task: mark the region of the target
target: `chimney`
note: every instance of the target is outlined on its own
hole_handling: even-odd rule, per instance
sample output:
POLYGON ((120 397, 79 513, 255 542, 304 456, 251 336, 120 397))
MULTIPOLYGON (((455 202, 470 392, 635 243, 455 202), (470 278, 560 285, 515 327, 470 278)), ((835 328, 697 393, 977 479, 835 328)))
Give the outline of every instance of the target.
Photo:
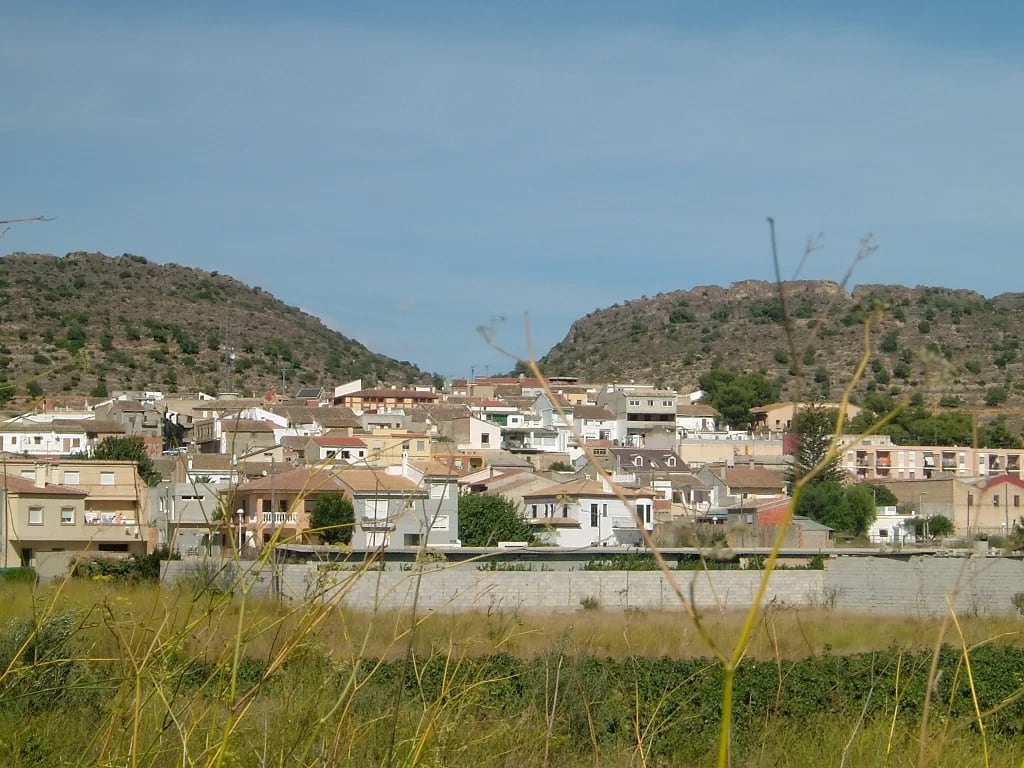
POLYGON ((47 470, 48 468, 46 464, 37 463, 34 467, 35 473, 34 483, 36 488, 44 488, 46 484, 47 474, 47 470))

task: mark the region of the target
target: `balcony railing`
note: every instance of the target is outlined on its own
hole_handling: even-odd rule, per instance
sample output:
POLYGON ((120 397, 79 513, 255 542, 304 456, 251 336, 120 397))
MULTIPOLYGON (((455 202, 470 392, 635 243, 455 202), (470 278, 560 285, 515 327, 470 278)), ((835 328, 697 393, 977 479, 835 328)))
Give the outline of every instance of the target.
POLYGON ((137 519, 131 518, 125 518, 121 514, 102 512, 85 512, 83 515, 83 521, 85 525, 94 526, 134 526, 138 525, 137 519))

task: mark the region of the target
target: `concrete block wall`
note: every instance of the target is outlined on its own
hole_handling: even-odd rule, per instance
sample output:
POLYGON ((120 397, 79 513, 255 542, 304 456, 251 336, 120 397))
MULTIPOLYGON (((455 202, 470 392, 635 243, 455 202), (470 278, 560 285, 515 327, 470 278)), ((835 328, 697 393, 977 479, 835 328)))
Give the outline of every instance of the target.
MULTIPOLYGON (((959 615, 989 615, 1015 611, 1011 601, 1015 593, 1024 592, 1024 561, 1005 558, 912 558, 908 561, 868 557, 844 557, 828 561, 824 571, 777 571, 772 577, 763 602, 796 607, 829 607, 840 611, 928 616, 947 613, 946 594, 959 615)), ((663 573, 647 571, 478 571, 474 565, 427 567, 419 586, 419 607, 425 610, 579 610, 584 601, 593 600, 600 608, 621 609, 678 610, 681 604, 663 573)), ((242 569, 229 561, 220 580, 237 584, 240 578, 256 597, 279 596, 289 600, 337 600, 345 605, 366 610, 407 608, 412 605, 417 584, 414 572, 398 570, 366 571, 334 570, 313 564, 298 564, 242 569)), ((753 602, 761 575, 755 571, 677 571, 672 572, 685 596, 703 610, 745 610, 753 602)), ((197 565, 186 560, 164 563, 165 582, 196 575, 197 565)))
MULTIPOLYGON (((603 608, 629 609, 676 610, 682 606, 667 578, 659 572, 563 571, 537 571, 519 572, 479 571, 466 567, 426 569, 419 586, 419 606, 431 610, 577 610, 587 601, 603 608)), ((285 566, 282 575, 283 594, 312 596, 310 586, 315 583, 325 599, 342 601, 346 605, 367 609, 394 609, 412 605, 416 588, 415 574, 411 572, 384 571, 361 574, 343 571, 325 571, 311 578, 309 566, 285 566)), ((687 599, 694 598, 697 607, 704 609, 741 610, 749 606, 755 597, 759 579, 759 573, 740 571, 716 571, 708 573, 686 571, 673 574, 687 599)), ((776 573, 763 601, 800 606, 821 605, 824 598, 823 571, 792 571, 776 573)))
POLYGON ((958 615, 989 615, 1013 611, 1012 598, 1015 593, 1024 592, 1024 562, 1018 559, 995 557, 947 558, 933 557, 914 557, 908 561, 869 557, 845 557, 827 562, 825 585, 826 601, 838 610, 873 613, 894 613, 919 616, 947 614, 950 603, 958 615))

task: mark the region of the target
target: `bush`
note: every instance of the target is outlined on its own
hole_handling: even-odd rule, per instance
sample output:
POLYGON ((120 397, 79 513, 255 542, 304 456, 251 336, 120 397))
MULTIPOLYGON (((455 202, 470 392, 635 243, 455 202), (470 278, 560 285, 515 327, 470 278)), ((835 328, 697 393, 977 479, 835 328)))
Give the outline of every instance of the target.
POLYGON ((1004 387, 989 387, 986 393, 985 400, 985 404, 990 407, 1000 405, 1006 402, 1007 398, 1007 393, 1004 387))
POLYGON ((109 580, 132 584, 143 582, 157 582, 160 577, 160 561, 180 558, 177 554, 171 554, 167 546, 163 546, 152 553, 140 556, 130 556, 126 558, 112 558, 98 557, 77 562, 71 575, 81 578, 109 580))
POLYGON ((35 584, 39 578, 36 573, 32 568, 22 567, 13 567, 9 568, 0 568, 0 582, 11 584, 20 583, 35 584))

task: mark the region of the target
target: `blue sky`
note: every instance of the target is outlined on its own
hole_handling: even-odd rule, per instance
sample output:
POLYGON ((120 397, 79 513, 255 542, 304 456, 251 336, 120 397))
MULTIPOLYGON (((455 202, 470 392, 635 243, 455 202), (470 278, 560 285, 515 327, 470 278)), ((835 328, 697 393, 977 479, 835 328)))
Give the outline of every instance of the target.
POLYGON ((823 236, 802 277, 838 279, 865 235, 872 232, 879 249, 854 275, 854 281, 966 287, 990 295, 1022 289, 1015 276, 1024 227, 1024 57, 1017 39, 1024 17, 1021 3, 632 3, 194 3, 169 8, 139 3, 39 3, 5 10, 0 61, 5 83, 0 125, 4 183, 0 187, 0 218, 47 214, 53 222, 13 226, 0 242, 0 251, 129 253, 230 274, 323 318, 327 324, 378 351, 451 377, 509 370, 515 361, 487 345, 475 329, 491 325, 498 343, 516 355, 526 355, 525 312, 537 356, 559 341, 579 316, 623 300, 701 285, 772 277, 766 215, 776 219, 784 264, 795 269, 807 236, 823 236))

